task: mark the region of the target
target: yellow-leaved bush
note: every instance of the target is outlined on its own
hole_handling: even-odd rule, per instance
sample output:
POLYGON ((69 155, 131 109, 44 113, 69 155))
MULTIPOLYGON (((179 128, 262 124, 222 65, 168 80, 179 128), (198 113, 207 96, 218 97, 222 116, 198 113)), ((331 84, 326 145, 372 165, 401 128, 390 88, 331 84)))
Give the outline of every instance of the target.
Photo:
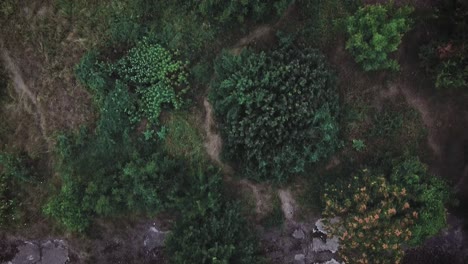
POLYGON ((444 205, 449 199, 448 187, 440 180, 428 174, 424 165, 416 157, 397 164, 390 175, 380 174, 373 174, 370 169, 364 169, 349 179, 327 186, 323 198, 325 205, 324 215, 330 218, 338 216, 342 220, 328 226, 330 232, 340 238, 340 255, 346 263, 400 263, 404 253, 403 245, 408 246, 421 244, 428 237, 435 234, 445 226, 445 209, 444 205))

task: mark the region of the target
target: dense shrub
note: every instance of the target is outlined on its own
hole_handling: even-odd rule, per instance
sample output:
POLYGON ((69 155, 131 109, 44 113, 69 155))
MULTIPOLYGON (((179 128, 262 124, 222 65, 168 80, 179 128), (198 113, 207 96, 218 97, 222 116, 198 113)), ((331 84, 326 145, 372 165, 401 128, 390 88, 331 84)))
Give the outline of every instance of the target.
POLYGON ((339 181, 326 187, 325 193, 323 197, 325 204, 324 216, 331 217, 339 216, 341 220, 335 224, 330 224, 331 232, 340 237, 341 243, 340 253, 346 262, 359 263, 397 263, 401 260, 403 253, 403 245, 412 246, 422 244, 425 239, 436 234, 446 225, 446 213, 444 205, 449 201, 449 191, 444 182, 428 174, 426 167, 417 158, 408 158, 396 164, 389 175, 376 173, 369 169, 365 169, 348 179, 339 181))
POLYGON ((180 218, 176 223, 171 234, 166 243, 168 254, 172 263, 259 263, 257 248, 257 242, 249 226, 240 214, 240 208, 238 204, 227 200, 223 195, 222 180, 219 174, 215 173, 208 175, 199 173, 199 181, 195 184, 197 191, 190 196, 191 202, 187 203, 187 210, 181 212, 180 218))
MULTIPOLYGON (((175 54, 146 38, 141 41, 124 56, 114 63, 106 62, 104 58, 100 58, 100 54, 95 51, 91 51, 85 55, 76 68, 76 72, 77 78, 94 92, 99 105, 102 101, 107 96, 118 91, 125 90, 136 91, 124 96, 126 101, 131 100, 127 104, 125 111, 134 125, 143 120, 148 121, 147 130, 153 130, 149 128, 159 126, 159 116, 163 109, 171 107, 178 110, 182 104, 182 96, 188 89, 187 73, 185 69, 185 63, 175 58, 175 54), (123 88, 118 88, 122 86, 126 86, 123 88)), ((119 100, 117 97, 113 100, 119 100)))
POLYGON ((390 53, 396 51, 401 42, 402 37, 410 28, 410 20, 408 17, 413 10, 409 7, 403 7, 396 9, 390 5, 369 5, 361 8, 353 15, 348 18, 346 22, 347 31, 349 38, 346 44, 346 48, 354 57, 357 62, 362 65, 365 71, 388 69, 395 70, 400 69, 397 61, 389 57, 390 53))
POLYGON ((441 64, 438 70, 435 85, 438 88, 446 88, 451 89, 455 88, 468 87, 468 58, 465 58, 465 55, 461 55, 464 57, 462 57, 455 59, 449 60, 441 64))
POLYGON ((158 124, 158 119, 164 105, 170 105, 177 109, 181 106, 181 96, 188 88, 187 74, 185 70, 185 63, 174 58, 173 54, 158 44, 151 44, 146 38, 134 48, 129 51, 127 55, 117 62, 112 68, 122 80, 131 85, 136 87, 139 100, 138 111, 139 119, 145 118, 153 124, 158 124))
MULTIPOLYGON (((62 186, 58 195, 52 198, 45 208, 47 214, 59 220, 68 230, 84 232, 95 216, 114 216, 126 212, 157 213, 168 209, 172 209, 181 204, 179 200, 190 194, 188 188, 193 184, 190 180, 191 175, 188 171, 188 165, 182 161, 170 159, 160 151, 133 149, 126 145, 124 149, 105 149, 101 152, 98 148, 103 146, 93 140, 88 140, 88 143, 69 152, 69 156, 63 158, 61 171, 62 186), (112 156, 106 156, 105 150, 110 150, 114 153, 123 150, 126 155, 112 156), (87 167, 81 167, 87 163, 87 167)), ((128 144, 139 144, 136 142, 130 142, 128 144)), ((157 148, 153 144, 152 148, 157 148)))
POLYGON ((215 64, 216 78, 213 84, 210 99, 213 104, 225 141, 224 154, 230 159, 244 166, 242 173, 247 176, 258 179, 281 181, 287 179, 288 175, 302 172, 306 164, 320 160, 334 151, 338 145, 338 128, 337 124, 338 106, 338 95, 335 83, 335 78, 322 55, 318 51, 309 49, 300 50, 292 47, 284 47, 275 51, 256 53, 245 51, 239 56, 224 53, 215 64))

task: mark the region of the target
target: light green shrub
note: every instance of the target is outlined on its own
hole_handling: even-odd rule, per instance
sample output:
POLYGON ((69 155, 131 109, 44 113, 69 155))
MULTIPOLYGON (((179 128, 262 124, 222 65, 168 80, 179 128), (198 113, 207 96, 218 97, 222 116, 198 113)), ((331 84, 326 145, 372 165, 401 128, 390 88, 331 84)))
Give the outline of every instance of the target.
POLYGON ((380 70, 389 69, 394 70, 398 70, 399 66, 396 60, 390 58, 391 53, 397 50, 401 42, 402 37, 410 28, 411 21, 409 17, 413 9, 407 6, 399 8, 396 8, 390 5, 378 5, 369 5, 362 7, 353 15, 348 18, 346 22, 346 27, 349 38, 346 44, 346 48, 354 57, 357 63, 361 64, 365 71, 380 70))

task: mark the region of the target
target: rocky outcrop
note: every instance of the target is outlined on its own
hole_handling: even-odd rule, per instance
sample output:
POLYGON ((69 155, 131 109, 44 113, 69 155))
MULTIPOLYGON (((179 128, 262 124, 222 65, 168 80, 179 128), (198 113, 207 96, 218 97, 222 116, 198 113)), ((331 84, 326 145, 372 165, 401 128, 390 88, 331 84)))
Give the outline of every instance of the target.
POLYGON ((300 264, 325 263, 330 264, 339 263, 337 253, 339 247, 338 238, 328 235, 323 226, 323 219, 319 219, 315 224, 309 224, 301 222, 287 221, 281 230, 276 229, 271 231, 263 230, 262 241, 268 257, 271 263, 292 264, 300 264))
POLYGON ((19 244, 16 249, 17 252, 13 259, 3 263, 8 264, 65 264, 70 260, 68 247, 63 240, 47 240, 45 241, 24 241, 19 244))

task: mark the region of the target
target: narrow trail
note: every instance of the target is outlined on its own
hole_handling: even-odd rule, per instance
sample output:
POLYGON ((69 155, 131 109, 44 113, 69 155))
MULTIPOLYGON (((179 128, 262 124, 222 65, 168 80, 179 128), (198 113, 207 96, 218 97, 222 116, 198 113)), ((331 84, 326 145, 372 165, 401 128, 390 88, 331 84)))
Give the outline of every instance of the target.
MULTIPOLYGON (((222 162, 220 158, 222 147, 222 140, 220 135, 216 129, 216 125, 214 120, 212 107, 207 98, 204 98, 203 103, 205 109, 205 113, 204 128, 206 137, 204 145, 209 156, 213 161, 221 167, 225 175, 227 181, 234 181, 231 175, 233 174, 233 169, 229 165, 222 162)), ((260 184, 256 184, 248 180, 244 179, 238 182, 243 188, 249 189, 252 194, 255 201, 255 211, 257 215, 261 217, 270 210, 270 197, 264 193, 266 192, 267 186, 260 184)))
POLYGON ((19 100, 25 103, 22 99, 26 97, 26 101, 33 105, 35 110, 32 114, 37 117, 39 121, 39 125, 41 133, 50 148, 51 144, 48 136, 47 121, 45 117, 45 113, 44 109, 41 105, 37 98, 26 84, 22 76, 21 71, 10 55, 8 50, 4 47, 3 42, 4 41, 0 40, 0 46, 1 58, 6 69, 10 74, 12 78, 14 90, 18 96, 19 100))

